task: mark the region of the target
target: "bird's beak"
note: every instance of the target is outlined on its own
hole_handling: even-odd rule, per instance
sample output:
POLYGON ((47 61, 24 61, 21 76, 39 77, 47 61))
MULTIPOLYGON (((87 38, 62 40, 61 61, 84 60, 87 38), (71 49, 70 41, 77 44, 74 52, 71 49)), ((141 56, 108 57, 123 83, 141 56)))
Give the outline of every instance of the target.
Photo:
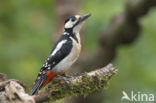
POLYGON ((74 26, 74 27, 80 24, 84 21, 90 16, 92 15, 90 14, 86 14, 88 15, 80 16, 78 21, 74 26))
POLYGON ((85 15, 80 17, 78 22, 80 23, 84 21, 89 17, 92 15, 90 14, 85 15))

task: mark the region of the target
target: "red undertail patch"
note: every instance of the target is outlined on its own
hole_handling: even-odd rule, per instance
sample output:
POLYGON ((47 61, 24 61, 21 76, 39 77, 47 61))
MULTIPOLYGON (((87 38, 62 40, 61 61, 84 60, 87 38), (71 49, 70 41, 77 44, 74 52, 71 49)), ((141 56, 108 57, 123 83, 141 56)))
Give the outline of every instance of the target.
POLYGON ((47 77, 43 82, 41 86, 40 85, 40 90, 42 88, 47 84, 52 81, 52 80, 56 75, 50 71, 47 71, 46 73, 47 77))

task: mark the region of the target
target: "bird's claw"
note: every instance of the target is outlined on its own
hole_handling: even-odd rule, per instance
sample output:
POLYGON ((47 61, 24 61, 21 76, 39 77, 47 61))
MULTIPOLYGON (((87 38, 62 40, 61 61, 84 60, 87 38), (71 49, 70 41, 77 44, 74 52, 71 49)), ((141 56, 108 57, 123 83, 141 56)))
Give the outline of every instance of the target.
POLYGON ((68 78, 70 78, 73 77, 67 74, 63 74, 62 76, 68 78))
POLYGON ((54 80, 56 80, 60 82, 58 83, 63 84, 66 83, 64 84, 69 84, 69 81, 67 77, 63 76, 60 76, 54 80))

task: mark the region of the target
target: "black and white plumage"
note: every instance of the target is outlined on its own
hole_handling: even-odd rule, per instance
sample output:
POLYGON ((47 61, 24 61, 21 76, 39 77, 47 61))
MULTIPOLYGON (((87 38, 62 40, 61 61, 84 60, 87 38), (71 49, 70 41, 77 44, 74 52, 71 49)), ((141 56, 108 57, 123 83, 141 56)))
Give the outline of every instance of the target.
POLYGON ((47 59, 41 68, 39 73, 38 74, 37 78, 35 82, 35 84, 30 94, 32 95, 38 92, 39 88, 40 89, 48 83, 55 77, 59 74, 64 74, 77 59, 80 53, 81 49, 81 44, 79 32, 83 22, 86 19, 91 15, 89 13, 88 15, 80 16, 78 15, 72 16, 65 20, 65 23, 64 32, 54 46, 47 59))

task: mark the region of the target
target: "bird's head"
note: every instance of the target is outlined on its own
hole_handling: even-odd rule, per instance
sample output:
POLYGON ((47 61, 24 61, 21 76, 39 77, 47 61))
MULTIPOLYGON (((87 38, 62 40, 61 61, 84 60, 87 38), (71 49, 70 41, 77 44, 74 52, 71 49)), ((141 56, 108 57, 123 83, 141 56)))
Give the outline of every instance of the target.
POLYGON ((65 26, 64 27, 65 31, 75 33, 79 33, 80 30, 84 21, 90 16, 92 15, 90 14, 88 14, 83 16, 77 15, 75 15, 70 17, 65 20, 65 26))

